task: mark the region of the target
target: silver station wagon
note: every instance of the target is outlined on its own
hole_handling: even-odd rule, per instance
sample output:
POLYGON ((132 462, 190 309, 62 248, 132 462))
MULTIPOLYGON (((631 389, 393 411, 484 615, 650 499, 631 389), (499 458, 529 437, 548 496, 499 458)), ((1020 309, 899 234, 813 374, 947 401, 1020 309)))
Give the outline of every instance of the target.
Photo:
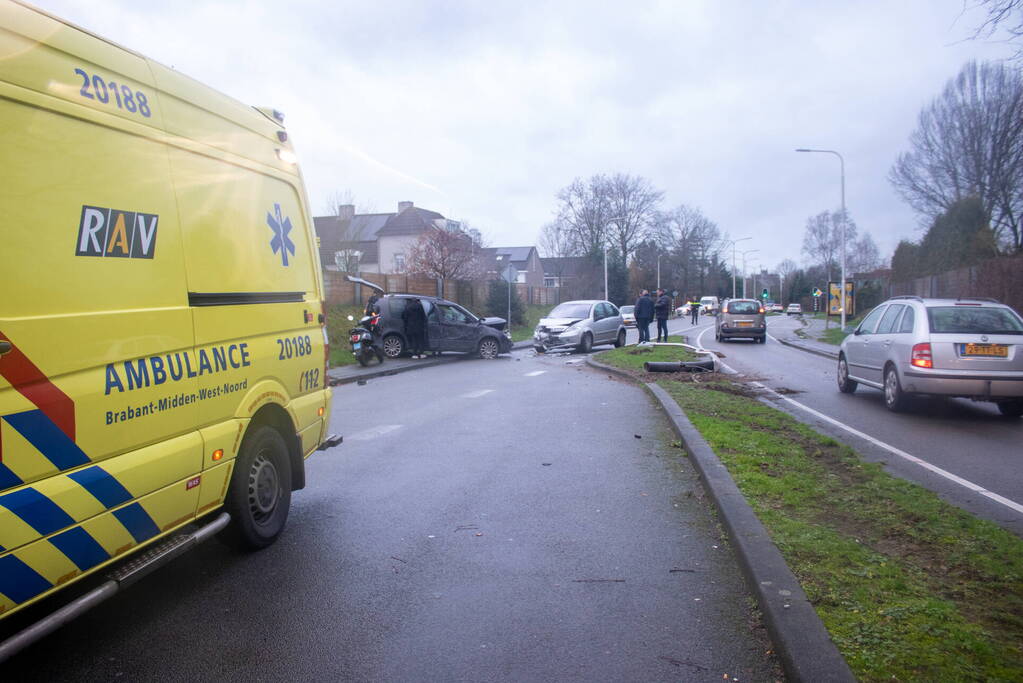
POLYGON ((1023 319, 1011 308, 990 299, 926 299, 914 296, 900 296, 889 299, 870 312, 841 345, 838 364, 838 387, 843 393, 852 393, 860 383, 883 390, 886 407, 895 412, 906 409, 913 394, 945 395, 995 403, 1004 416, 1019 417, 1023 412, 1023 319))

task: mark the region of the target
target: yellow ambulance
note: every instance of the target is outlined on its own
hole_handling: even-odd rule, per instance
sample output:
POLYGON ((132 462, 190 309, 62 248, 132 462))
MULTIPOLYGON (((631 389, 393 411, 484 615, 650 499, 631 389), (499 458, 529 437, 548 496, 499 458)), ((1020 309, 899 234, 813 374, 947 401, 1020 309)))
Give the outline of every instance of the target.
MULTIPOLYGON (((305 486, 304 458, 341 440, 327 433, 330 407, 322 276, 304 188, 280 113, 246 106, 158 63, 19 2, 0 0, 0 202, 4 211, 0 249, 0 617, 7 616, 88 575, 106 571, 116 586, 215 531, 242 547, 259 548, 272 543, 285 526, 292 492, 305 486)), ((14 644, 0 645, 1 659, 14 644)))

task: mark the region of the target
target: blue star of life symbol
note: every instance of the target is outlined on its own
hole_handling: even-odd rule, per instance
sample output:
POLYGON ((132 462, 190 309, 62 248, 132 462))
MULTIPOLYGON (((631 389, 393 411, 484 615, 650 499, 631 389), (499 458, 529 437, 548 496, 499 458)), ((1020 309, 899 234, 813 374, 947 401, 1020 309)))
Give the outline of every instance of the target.
POLYGON ((275 235, 269 243, 273 253, 281 252, 282 262, 285 267, 289 265, 288 258, 288 252, 294 255, 296 251, 295 245, 288 235, 292 229, 290 218, 282 217, 281 205, 274 203, 274 215, 268 212, 267 217, 267 224, 275 235))

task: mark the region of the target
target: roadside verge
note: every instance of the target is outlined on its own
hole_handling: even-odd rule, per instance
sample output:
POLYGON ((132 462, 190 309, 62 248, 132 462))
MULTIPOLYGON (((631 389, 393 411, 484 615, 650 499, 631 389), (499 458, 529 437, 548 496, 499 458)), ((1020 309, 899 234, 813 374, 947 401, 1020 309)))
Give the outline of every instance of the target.
MULTIPOLYGON (((659 402, 695 466, 722 519, 752 592, 756 595, 770 635, 789 678, 795 681, 852 681, 856 680, 820 618, 766 530, 742 495, 728 471, 676 402, 660 387, 653 383, 643 383, 644 388, 659 402)), ((587 364, 594 368, 634 381, 632 374, 588 357, 587 364)))

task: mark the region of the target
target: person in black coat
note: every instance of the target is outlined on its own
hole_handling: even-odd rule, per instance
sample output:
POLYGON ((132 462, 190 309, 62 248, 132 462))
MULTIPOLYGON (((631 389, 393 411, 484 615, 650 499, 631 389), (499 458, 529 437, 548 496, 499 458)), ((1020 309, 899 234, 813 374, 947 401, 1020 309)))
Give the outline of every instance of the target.
POLYGON ((374 292, 371 296, 367 302, 365 309, 364 315, 367 316, 372 315, 373 312, 380 313, 380 308, 378 303, 379 299, 378 295, 374 292))
POLYGON ((671 299, 668 297, 663 289, 657 289, 657 299, 654 305, 654 310, 657 322, 657 342, 668 342, 668 336, 667 321, 670 313, 671 305, 671 299))
POLYGON ((639 342, 650 342, 649 326, 654 316, 654 304, 649 295, 649 291, 644 289, 635 303, 634 314, 639 334, 639 342))
POLYGON ((414 298, 409 301, 402 313, 405 334, 413 359, 425 358, 424 352, 426 331, 426 315, 420 299, 414 298))

